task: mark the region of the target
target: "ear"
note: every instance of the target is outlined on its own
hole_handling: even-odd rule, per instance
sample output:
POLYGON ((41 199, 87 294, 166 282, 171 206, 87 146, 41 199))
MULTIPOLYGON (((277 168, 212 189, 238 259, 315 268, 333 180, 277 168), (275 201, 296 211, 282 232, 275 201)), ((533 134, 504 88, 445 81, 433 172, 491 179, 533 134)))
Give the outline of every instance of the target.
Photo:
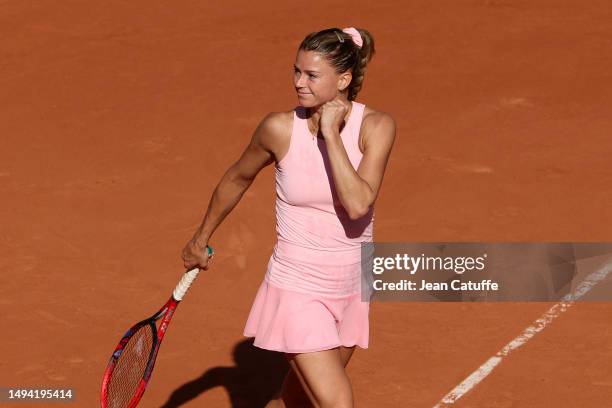
POLYGON ((352 73, 348 71, 340 75, 338 82, 338 89, 339 91, 343 91, 348 88, 349 85, 352 79, 352 73))

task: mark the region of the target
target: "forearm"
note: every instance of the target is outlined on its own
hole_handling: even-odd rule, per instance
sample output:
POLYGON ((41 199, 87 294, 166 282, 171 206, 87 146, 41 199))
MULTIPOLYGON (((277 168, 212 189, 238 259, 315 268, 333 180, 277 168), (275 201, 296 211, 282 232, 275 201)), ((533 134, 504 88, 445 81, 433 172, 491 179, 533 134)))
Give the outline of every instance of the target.
POLYGON ((364 181, 353 167, 349 159, 339 134, 326 139, 326 145, 333 177, 335 187, 340 201, 350 217, 353 219, 358 218, 367 212, 372 202, 373 193, 368 183, 364 181))
POLYGON ((199 243, 203 245, 207 244, 215 230, 238 203, 245 192, 251 184, 253 180, 242 180, 236 177, 231 167, 225 174, 213 192, 207 211, 201 224, 194 235, 194 239, 199 243))

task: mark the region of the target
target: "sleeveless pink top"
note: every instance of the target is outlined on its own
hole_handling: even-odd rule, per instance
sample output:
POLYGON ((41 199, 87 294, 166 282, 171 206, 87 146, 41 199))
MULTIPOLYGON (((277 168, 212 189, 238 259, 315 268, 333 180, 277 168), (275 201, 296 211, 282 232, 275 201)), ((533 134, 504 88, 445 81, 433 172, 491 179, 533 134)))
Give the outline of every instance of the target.
MULTIPOLYGON (((373 241, 374 210, 372 206, 367 214, 356 220, 351 220, 338 199, 325 142, 322 138, 314 138, 307 125, 305 108, 297 107, 294 112, 293 126, 288 152, 275 167, 276 179, 276 220, 277 242, 266 273, 266 279, 279 287, 328 295, 341 295, 358 291, 360 275, 361 243, 373 241)), ((362 157, 358 143, 365 105, 353 101, 350 114, 340 135, 345 149, 353 168, 357 170, 362 157)))

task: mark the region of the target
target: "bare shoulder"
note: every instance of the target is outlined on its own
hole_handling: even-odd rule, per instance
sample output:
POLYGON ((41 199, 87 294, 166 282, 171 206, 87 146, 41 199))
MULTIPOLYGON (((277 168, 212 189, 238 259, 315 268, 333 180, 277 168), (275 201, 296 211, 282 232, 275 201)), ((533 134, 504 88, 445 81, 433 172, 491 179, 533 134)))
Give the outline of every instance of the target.
POLYGON ((376 110, 367 106, 365 106, 360 134, 360 141, 359 145, 360 149, 363 153, 369 144, 372 143, 387 145, 391 146, 395 140, 396 132, 396 123, 392 116, 385 112, 376 110))
POLYGON ((262 143, 273 142, 291 129, 292 121, 292 112, 270 112, 262 119, 257 128, 256 133, 262 143))
POLYGON ((285 145, 289 144, 293 122, 293 111, 287 111, 285 112, 272 112, 267 114, 260 122, 255 132, 254 138, 257 143, 263 148, 274 155, 276 160, 284 150, 285 145))
POLYGON ((372 130, 371 128, 376 128, 380 126, 384 126, 388 127, 391 126, 395 128, 395 121, 391 115, 385 112, 376 110, 367 106, 366 106, 364 110, 364 115, 363 119, 362 128, 369 128, 368 130, 372 130))

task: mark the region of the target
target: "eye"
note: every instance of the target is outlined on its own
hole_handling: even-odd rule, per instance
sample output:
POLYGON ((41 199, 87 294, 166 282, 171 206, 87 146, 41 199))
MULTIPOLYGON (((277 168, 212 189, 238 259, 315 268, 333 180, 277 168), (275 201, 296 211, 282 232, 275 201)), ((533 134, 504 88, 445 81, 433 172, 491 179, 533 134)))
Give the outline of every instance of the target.
POLYGON ((317 78, 317 76, 313 74, 309 74, 309 77, 315 79, 313 78, 317 78))

